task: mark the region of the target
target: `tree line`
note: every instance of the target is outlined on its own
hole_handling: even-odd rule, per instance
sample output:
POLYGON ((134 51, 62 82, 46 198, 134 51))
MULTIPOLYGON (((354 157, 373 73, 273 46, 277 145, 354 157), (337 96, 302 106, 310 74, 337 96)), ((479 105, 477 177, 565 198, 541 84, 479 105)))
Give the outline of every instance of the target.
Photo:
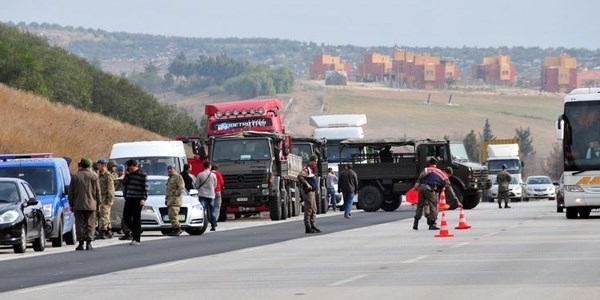
POLYGON ((280 67, 272 68, 264 64, 254 65, 245 60, 235 59, 225 54, 215 56, 201 55, 194 60, 189 60, 184 53, 179 53, 170 64, 167 73, 163 76, 159 76, 159 69, 150 62, 146 64, 143 72, 131 74, 130 80, 146 90, 153 93, 161 92, 173 89, 179 94, 188 95, 206 91, 211 96, 222 94, 235 94, 242 98, 254 98, 260 96, 270 96, 279 93, 290 93, 294 82, 294 75, 288 67, 280 67))
POLYGON ((50 46, 45 40, 29 33, 25 33, 16 28, 0 24, 0 82, 17 89, 25 90, 46 98, 53 102, 63 103, 83 110, 100 113, 111 118, 150 130, 165 136, 198 134, 200 130, 197 124, 191 116, 174 106, 160 104, 156 98, 130 82, 125 78, 116 76, 103 72, 84 59, 68 53, 62 48, 50 46))

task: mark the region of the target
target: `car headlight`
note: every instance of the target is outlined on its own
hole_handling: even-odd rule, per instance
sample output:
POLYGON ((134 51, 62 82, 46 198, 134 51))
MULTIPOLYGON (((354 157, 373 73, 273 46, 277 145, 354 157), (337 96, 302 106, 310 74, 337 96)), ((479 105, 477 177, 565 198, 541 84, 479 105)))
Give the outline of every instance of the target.
POLYGON ((152 206, 144 206, 142 210, 143 212, 150 213, 154 213, 154 210, 152 206))
POLYGON ((515 188, 513 190, 516 192, 521 192, 521 187, 519 186, 515 186, 515 188))
POLYGON ((191 207, 191 215, 194 216, 202 216, 203 212, 203 208, 201 204, 196 204, 191 207))
POLYGON ((19 213, 15 210, 9 210, 0 215, 0 224, 12 223, 16 221, 18 219, 19 215, 19 213))
POLYGON ((48 218, 52 216, 52 204, 46 204, 44 205, 43 206, 43 212, 45 217, 48 218))
POLYGON ((565 185, 564 187, 565 191, 572 192, 584 192, 584 190, 580 187, 582 186, 576 185, 565 185))

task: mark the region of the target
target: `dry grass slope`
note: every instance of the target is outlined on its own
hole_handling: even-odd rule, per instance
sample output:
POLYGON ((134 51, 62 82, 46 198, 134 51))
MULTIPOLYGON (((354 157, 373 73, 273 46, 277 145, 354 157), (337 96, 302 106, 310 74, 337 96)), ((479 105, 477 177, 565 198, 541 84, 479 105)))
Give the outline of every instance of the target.
POLYGON ((112 144, 119 142, 151 140, 162 140, 166 138, 146 130, 105 117, 99 114, 86 112, 67 106, 50 102, 46 99, 27 93, 15 90, 0 84, 0 148, 0 153, 17 153, 50 152, 60 156, 67 156, 76 161, 84 156, 94 159, 102 157, 108 157, 112 144))

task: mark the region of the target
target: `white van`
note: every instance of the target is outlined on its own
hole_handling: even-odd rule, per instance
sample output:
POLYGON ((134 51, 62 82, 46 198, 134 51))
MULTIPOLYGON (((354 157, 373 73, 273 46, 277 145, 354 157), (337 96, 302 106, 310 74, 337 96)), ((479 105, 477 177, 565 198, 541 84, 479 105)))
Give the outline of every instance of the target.
POLYGON ((172 164, 176 166, 178 172, 182 172, 184 164, 187 164, 186 152, 182 141, 142 141, 138 142, 134 142, 118 143, 113 145, 110 156, 110 160, 114 160, 119 164, 125 164, 126 160, 134 159, 138 161, 142 171, 148 175, 167 175, 167 165, 172 164))

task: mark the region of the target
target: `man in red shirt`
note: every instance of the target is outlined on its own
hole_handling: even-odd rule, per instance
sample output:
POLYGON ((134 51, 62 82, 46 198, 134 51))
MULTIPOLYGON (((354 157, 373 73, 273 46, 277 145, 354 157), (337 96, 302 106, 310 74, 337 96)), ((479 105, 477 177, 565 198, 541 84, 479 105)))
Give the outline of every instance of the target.
POLYGON ((221 194, 224 184, 224 180, 222 174, 218 169, 218 165, 214 164, 216 165, 212 165, 212 171, 215 175, 217 179, 217 183, 215 189, 214 211, 214 215, 210 217, 214 218, 215 222, 219 220, 221 207, 222 203, 222 198, 221 194))

